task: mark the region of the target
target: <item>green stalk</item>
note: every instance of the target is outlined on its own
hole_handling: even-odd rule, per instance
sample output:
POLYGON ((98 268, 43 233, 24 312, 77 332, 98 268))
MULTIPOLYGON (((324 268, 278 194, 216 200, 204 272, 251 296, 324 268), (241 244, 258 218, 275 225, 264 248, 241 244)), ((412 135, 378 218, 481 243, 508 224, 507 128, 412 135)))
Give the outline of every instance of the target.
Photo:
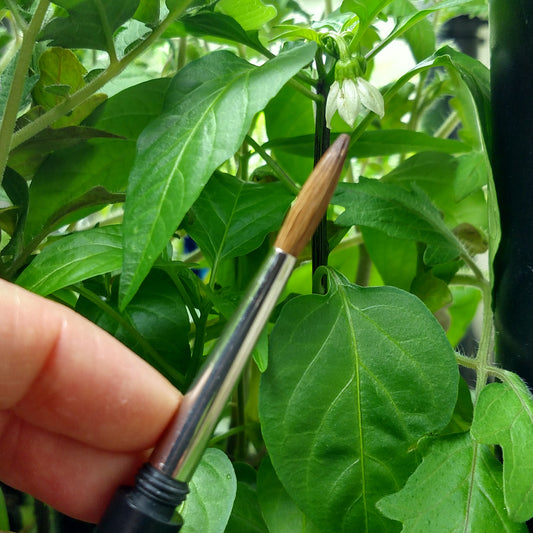
POLYGON ((283 183, 289 191, 297 195, 300 189, 298 186, 290 177, 279 165, 266 151, 263 147, 258 144, 253 138, 247 135, 245 140, 261 157, 271 168, 274 172, 279 181, 283 183))
POLYGON ((110 61, 111 64, 116 63, 118 60, 114 43, 113 37, 113 33, 109 24, 109 21, 105 13, 104 7, 102 4, 102 0, 95 0, 95 5, 100 17, 102 24, 106 42, 107 46, 107 51, 109 55, 110 61))
POLYGON ((483 303, 482 328, 479 347, 475 359, 477 364, 475 397, 476 401, 481 391, 486 384, 492 362, 493 335, 494 329, 491 292, 491 288, 489 283, 485 283, 483 290, 483 303))
POLYGON ((15 70, 0 129, 0 176, 3 177, 12 143, 14 135, 13 134, 24 88, 27 73, 30 63, 35 42, 39 31, 41 27, 49 5, 49 0, 40 0, 32 19, 24 34, 15 70))
POLYGON ((85 101, 108 82, 119 74, 133 61, 147 50, 164 32, 173 21, 181 15, 191 1, 192 0, 185 0, 181 4, 175 7, 154 31, 141 43, 119 61, 110 64, 108 68, 92 81, 83 87, 59 104, 14 134, 11 143, 11 149, 15 148, 52 124, 71 110, 85 101))

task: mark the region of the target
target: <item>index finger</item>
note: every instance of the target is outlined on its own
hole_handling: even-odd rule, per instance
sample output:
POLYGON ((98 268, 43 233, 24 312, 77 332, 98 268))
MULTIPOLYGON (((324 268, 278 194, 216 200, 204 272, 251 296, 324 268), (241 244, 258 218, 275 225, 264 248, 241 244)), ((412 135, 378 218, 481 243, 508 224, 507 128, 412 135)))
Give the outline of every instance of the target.
POLYGON ((30 293, 0 279, 0 303, 2 310, 0 321, 0 409, 8 409, 17 416, 37 427, 60 434, 105 450, 118 451, 140 451, 153 445, 178 407, 182 395, 153 368, 111 336, 70 309, 30 293))

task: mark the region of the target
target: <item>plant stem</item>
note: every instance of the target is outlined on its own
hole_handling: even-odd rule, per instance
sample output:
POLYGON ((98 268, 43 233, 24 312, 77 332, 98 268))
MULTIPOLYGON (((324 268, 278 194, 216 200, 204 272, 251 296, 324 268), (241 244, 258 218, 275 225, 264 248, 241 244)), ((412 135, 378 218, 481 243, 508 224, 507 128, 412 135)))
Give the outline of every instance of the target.
POLYGON ((486 384, 492 361, 493 331, 494 331, 491 292, 490 286, 487 282, 483 290, 483 301, 482 328, 479 347, 476 355, 477 369, 476 376, 475 399, 477 399, 481 391, 486 384))
POLYGON ((455 129, 461 122, 460 118, 457 113, 453 110, 439 128, 434 134, 434 137, 441 138, 448 138, 455 129))
POLYGON ((133 61, 148 49, 163 33, 172 22, 175 19, 181 15, 191 1, 192 0, 185 0, 174 8, 154 31, 140 44, 120 60, 110 64, 108 68, 92 81, 71 95, 62 102, 14 134, 11 143, 11 149, 15 148, 36 134, 52 124, 71 110, 83 102, 102 87, 109 81, 118 75, 133 61))
MULTIPOLYGON (((325 104, 329 88, 325 79, 320 78, 317 87, 317 93, 323 97, 316 105, 315 132, 314 159, 315 166, 330 145, 330 131, 326 124, 325 111, 325 104)), ((312 239, 312 269, 313 273, 321 266, 326 266, 328 261, 329 247, 327 237, 327 213, 322 219, 315 232, 312 239)), ((317 53, 314 60, 317 64, 317 71, 321 71, 322 59, 317 53)), ((318 292, 325 291, 326 287, 315 287, 318 292)), ((325 283, 324 280, 321 284, 325 283)))
MULTIPOLYGON (((314 101, 317 102, 317 106, 323 99, 320 93, 315 93, 300 83, 295 79, 293 78, 288 81, 288 85, 289 85, 301 93, 305 96, 314 101)), ((317 86, 318 89, 318 83, 317 86)))
POLYGON ((253 138, 247 135, 245 140, 261 157, 271 168, 276 176, 286 187, 289 191, 297 195, 300 189, 298 186, 290 177, 266 151, 263 147, 258 144, 253 138))
POLYGON ((188 387, 196 375, 201 365, 203 356, 205 340, 206 325, 211 306, 210 302, 201 310, 199 319, 195 323, 196 329, 191 361, 187 370, 187 373, 185 377, 185 385, 188 387))
POLYGON ((6 104, 2 121, 0 128, 0 176, 2 180, 7 163, 9 153, 14 136, 13 132, 15 127, 17 115, 22 97, 26 76, 30 63, 35 41, 49 6, 49 0, 40 0, 32 19, 24 34, 8 98, 6 104))

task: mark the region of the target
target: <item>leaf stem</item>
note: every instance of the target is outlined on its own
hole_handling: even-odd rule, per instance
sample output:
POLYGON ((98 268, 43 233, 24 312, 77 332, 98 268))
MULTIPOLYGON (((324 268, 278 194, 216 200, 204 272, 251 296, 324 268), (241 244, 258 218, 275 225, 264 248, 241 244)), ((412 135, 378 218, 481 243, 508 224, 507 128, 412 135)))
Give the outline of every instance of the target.
POLYGON ((4 0, 11 13, 20 31, 23 33, 27 30, 27 24, 21 15, 16 4, 13 0, 4 0))
POLYGON ((118 61, 114 42, 113 37, 113 33, 109 24, 108 18, 105 12, 104 6, 102 4, 102 0, 95 0, 95 5, 99 15, 104 33, 107 46, 107 50, 110 59, 110 63, 113 64, 118 61))
POLYGON ((35 41, 49 6, 49 0, 39 0, 36 10, 29 25, 24 33, 14 74, 0 127, 0 176, 2 180, 7 163, 9 153, 14 137, 14 130, 18 112, 23 93, 26 76, 30 63, 35 41))
POLYGON ((271 168, 280 182, 282 182, 291 193, 298 194, 300 189, 296 183, 291 178, 267 152, 264 148, 257 143, 253 138, 248 135, 244 139, 261 157, 271 168))
POLYGON ((323 97, 319 94, 315 93, 306 87, 301 83, 294 78, 292 78, 286 83, 295 89, 308 98, 318 103, 323 102, 323 97))
POLYGON ((449 115, 439 128, 434 134, 434 137, 441 138, 448 138, 455 129, 461 122, 460 118, 457 113, 458 112, 452 111, 449 115))
MULTIPOLYGON (((110 64, 106 70, 86 85, 74 93, 68 98, 14 134, 11 143, 11 149, 16 147, 47 127, 84 101, 101 88, 109 81, 120 73, 134 60, 146 51, 163 33, 174 20, 181 15, 191 1, 192 0, 184 0, 182 3, 177 5, 148 37, 120 60, 110 64)), ((41 2, 45 1, 48 5, 48 0, 41 0, 41 2)))
POLYGON ((489 369, 492 365, 492 359, 493 333, 494 329, 493 322, 493 316, 491 294, 490 286, 487 282, 483 291, 483 302, 482 325, 479 347, 476 356, 477 366, 475 396, 477 400, 481 391, 486 384, 489 373, 489 369))

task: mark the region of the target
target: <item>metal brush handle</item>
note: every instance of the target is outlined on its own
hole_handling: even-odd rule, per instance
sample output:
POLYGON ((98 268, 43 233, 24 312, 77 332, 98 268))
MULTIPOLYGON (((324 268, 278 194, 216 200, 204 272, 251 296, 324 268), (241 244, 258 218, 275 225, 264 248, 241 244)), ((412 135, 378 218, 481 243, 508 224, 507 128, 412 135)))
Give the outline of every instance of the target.
POLYGON ((181 481, 189 481, 203 453, 204 448, 253 348, 291 272, 296 260, 293 256, 277 248, 268 258, 249 288, 245 298, 226 326, 223 333, 200 374, 183 399, 178 412, 167 429, 151 456, 150 462, 156 469, 181 481))

